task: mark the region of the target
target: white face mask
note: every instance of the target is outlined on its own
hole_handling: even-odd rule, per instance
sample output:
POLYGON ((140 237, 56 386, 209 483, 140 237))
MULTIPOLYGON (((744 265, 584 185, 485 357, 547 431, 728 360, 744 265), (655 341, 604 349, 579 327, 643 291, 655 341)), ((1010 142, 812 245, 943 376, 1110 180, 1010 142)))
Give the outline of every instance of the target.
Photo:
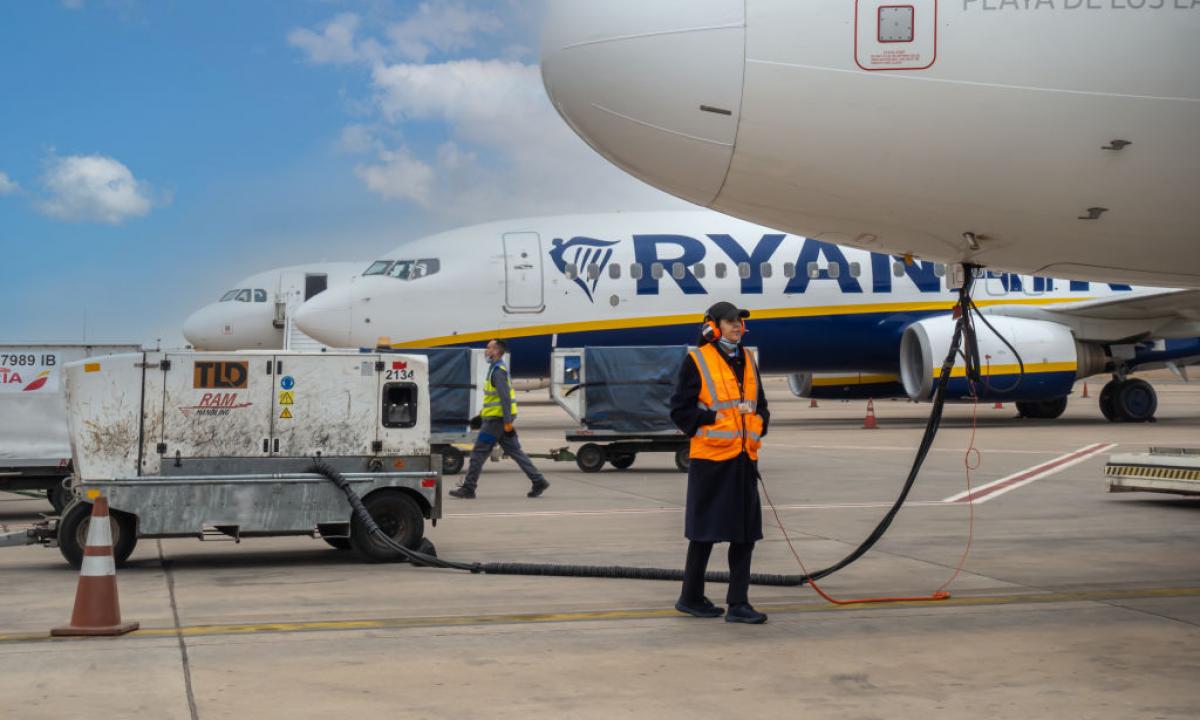
POLYGON ((719 338, 718 341, 719 345, 728 352, 733 352, 737 347, 737 343, 723 338, 719 338))

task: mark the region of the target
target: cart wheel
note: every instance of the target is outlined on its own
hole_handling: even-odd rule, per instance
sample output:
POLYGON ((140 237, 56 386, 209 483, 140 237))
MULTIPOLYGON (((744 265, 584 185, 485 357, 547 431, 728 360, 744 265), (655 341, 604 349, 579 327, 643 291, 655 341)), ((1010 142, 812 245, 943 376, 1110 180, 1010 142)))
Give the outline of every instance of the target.
POLYGON ((686 445, 679 447, 675 454, 675 463, 678 470, 682 472, 687 472, 690 464, 690 447, 686 445))
POLYGON ((56 514, 61 515, 73 498, 73 494, 65 486, 65 480, 47 490, 47 498, 54 510, 56 514))
POLYGON ((453 446, 447 446, 441 451, 442 459, 442 471, 443 475, 457 475, 462 471, 465 459, 462 451, 453 446))
POLYGON ((351 550, 352 547, 350 539, 346 537, 328 537, 322 536, 322 540, 335 549, 341 551, 351 550))
POLYGON ((613 456, 610 460, 610 462, 616 469, 623 470, 627 469, 633 465, 636 457, 636 453, 630 453, 626 454, 621 454, 613 456))
POLYGON ((589 443, 580 447, 576 455, 576 461, 579 468, 586 473, 592 473, 599 472, 602 468, 606 459, 606 453, 602 447, 593 443, 589 443))
MULTIPOLYGON (((424 516, 416 501, 403 492, 397 491, 374 492, 362 501, 368 512, 381 529, 396 542, 410 549, 417 549, 423 537, 424 525, 424 516)), ((351 518, 350 545, 360 557, 369 562, 391 562, 403 560, 402 554, 371 534, 357 516, 351 518)))
MULTIPOLYGON (((58 528, 58 540, 60 552, 66 561, 77 569, 81 566, 92 512, 92 504, 77 501, 70 504, 63 513, 58 528)), ((109 508, 114 562, 119 566, 123 565, 133 551, 137 541, 136 521, 133 515, 109 508)))

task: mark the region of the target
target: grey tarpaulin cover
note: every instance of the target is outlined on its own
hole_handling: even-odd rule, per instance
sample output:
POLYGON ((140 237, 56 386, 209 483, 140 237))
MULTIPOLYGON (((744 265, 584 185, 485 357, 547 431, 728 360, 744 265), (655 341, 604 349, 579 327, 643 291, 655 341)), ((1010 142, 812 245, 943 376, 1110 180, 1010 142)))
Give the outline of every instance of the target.
POLYGON ((431 432, 454 433, 467 432, 470 415, 472 393, 479 391, 471 382, 471 348, 437 348, 433 349, 403 349, 396 352, 428 357, 429 366, 431 423, 431 432))
POLYGON ((669 415, 670 400, 681 364, 687 358, 687 346, 655 346, 651 347, 585 347, 584 352, 586 382, 581 391, 586 393, 586 413, 584 424, 590 429, 601 429, 622 432, 646 432, 669 431, 675 429, 669 415))

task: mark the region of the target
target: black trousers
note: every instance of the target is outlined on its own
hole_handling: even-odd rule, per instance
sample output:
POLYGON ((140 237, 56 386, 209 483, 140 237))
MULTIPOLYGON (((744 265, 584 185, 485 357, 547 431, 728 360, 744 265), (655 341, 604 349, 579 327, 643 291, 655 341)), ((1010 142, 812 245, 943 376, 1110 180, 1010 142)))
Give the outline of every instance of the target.
MULTIPOLYGON (((681 599, 688 603, 697 603, 704 597, 705 575, 714 543, 710 542, 689 541, 681 599)), ((754 542, 747 543, 729 543, 728 560, 730 576, 726 600, 729 605, 748 603, 748 591, 754 542)))

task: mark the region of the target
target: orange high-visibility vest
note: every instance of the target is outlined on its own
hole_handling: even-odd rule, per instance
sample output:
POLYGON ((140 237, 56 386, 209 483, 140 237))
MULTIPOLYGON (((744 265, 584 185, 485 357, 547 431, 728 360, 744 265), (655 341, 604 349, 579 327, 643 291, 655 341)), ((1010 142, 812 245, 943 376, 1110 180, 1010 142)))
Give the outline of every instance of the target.
POLYGON ((758 375, 752 355, 743 348, 746 355, 743 380, 740 388, 733 370, 714 344, 707 344, 689 353, 700 373, 702 385, 698 399, 700 408, 715 411, 717 415, 716 423, 699 428, 690 443, 690 458, 695 459, 721 461, 735 458, 744 450, 752 460, 757 460, 762 440, 763 421, 757 410, 757 401, 759 392, 758 375), (747 402, 749 412, 741 412, 738 406, 747 402))

